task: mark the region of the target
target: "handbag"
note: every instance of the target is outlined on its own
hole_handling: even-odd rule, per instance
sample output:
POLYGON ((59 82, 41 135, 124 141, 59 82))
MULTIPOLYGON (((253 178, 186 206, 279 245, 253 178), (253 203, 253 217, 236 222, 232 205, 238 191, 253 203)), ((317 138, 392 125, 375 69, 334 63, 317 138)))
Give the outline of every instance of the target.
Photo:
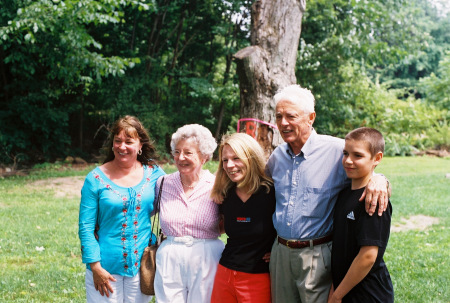
POLYGON ((156 213, 153 220, 151 234, 149 244, 145 249, 142 256, 141 260, 140 273, 140 288, 142 293, 146 295, 155 295, 154 284, 155 275, 156 271, 156 253, 162 239, 162 234, 161 229, 159 225, 159 220, 160 202, 164 180, 164 176, 160 185, 158 198, 156 204, 156 213), (155 243, 152 243, 152 236, 154 232, 155 222, 158 221, 158 224, 156 230, 156 239, 155 243))

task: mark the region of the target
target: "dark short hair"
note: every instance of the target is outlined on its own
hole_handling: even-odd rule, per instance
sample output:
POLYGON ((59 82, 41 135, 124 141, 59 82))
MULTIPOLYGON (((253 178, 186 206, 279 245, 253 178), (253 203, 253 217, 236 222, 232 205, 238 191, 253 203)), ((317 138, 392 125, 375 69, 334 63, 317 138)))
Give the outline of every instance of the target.
POLYGON ((106 147, 108 153, 104 162, 105 163, 112 161, 115 157, 114 153, 111 149, 113 145, 114 136, 118 135, 123 130, 127 136, 135 139, 139 139, 139 140, 142 145, 142 154, 137 155, 137 160, 143 164, 153 164, 156 156, 156 150, 149 136, 147 131, 143 125, 137 117, 129 115, 125 115, 127 116, 122 117, 115 121, 111 129, 108 143, 106 147))
POLYGON ((346 135, 345 140, 350 140, 363 141, 368 143, 370 153, 373 158, 378 152, 384 153, 385 143, 383 136, 379 131, 373 128, 366 127, 362 127, 354 130, 350 132, 346 135))

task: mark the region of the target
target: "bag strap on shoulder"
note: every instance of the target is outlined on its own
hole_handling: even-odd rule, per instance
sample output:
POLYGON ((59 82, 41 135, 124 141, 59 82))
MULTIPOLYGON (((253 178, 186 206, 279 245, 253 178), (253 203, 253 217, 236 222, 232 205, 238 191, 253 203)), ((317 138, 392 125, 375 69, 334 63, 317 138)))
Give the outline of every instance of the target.
MULTIPOLYGON (((157 199, 156 204, 155 214, 153 220, 151 232, 152 234, 150 235, 149 246, 151 245, 152 241, 152 236, 154 233, 155 229, 154 229, 156 221, 158 221, 158 225, 160 225, 159 223, 160 203, 162 192, 163 185, 164 181, 165 178, 163 177, 160 184, 159 191, 157 199)), ((155 233, 156 239, 156 243, 159 244, 161 240, 160 238, 161 232, 160 226, 159 228, 157 225, 156 231, 156 235, 155 233)))

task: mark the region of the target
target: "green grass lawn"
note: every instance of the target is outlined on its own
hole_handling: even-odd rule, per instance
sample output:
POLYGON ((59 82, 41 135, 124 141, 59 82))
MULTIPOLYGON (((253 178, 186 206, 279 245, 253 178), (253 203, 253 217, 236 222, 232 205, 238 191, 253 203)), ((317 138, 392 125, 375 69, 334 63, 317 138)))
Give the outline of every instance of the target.
MULTIPOLYGON (((15 177, 0 180, 0 302, 85 302, 84 277, 85 268, 81 261, 77 231, 79 199, 74 196, 57 196, 58 183, 53 187, 32 185, 37 180, 68 176, 83 176, 89 171, 57 170, 46 167, 26 177, 15 177)), ((439 222, 424 230, 411 230, 392 233, 385 257, 395 288, 396 302, 450 302, 449 284, 450 280, 449 255, 449 226, 450 179, 445 178, 445 174, 450 172, 450 159, 443 159, 423 157, 411 158, 398 158, 384 158, 377 171, 389 177, 394 189, 391 201, 393 205, 393 225, 401 225, 401 219, 417 215, 424 215, 437 218, 439 222)), ((217 167, 217 163, 211 163, 206 167, 212 171, 217 167)), ((167 173, 174 171, 173 167, 163 166, 167 173)))

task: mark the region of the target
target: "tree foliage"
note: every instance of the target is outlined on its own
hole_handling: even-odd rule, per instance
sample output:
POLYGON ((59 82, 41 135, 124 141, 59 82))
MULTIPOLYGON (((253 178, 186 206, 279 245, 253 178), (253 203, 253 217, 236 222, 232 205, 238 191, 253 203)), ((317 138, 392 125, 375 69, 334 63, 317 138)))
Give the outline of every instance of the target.
MULTIPOLYGON (((219 139, 221 134, 234 129, 239 113, 239 92, 233 54, 250 44, 249 28, 251 0, 43 0, 2 0, 0 14, 0 120, 0 163, 15 161, 46 161, 78 154, 90 158, 96 156, 106 138, 108 126, 119 116, 127 114, 136 115, 144 122, 162 155, 166 152, 171 133, 187 122, 205 124, 219 139)), ((448 29, 450 18, 426 0, 335 0, 309 0, 303 21, 296 74, 299 84, 311 89, 316 96, 318 113, 315 127, 322 133, 341 136, 354 127, 365 125, 378 127, 387 133, 394 147, 392 154, 410 153, 414 148, 427 148, 435 145, 448 146, 449 64, 450 35, 448 29)))
POLYGON ((447 111, 436 106, 410 96, 403 99, 404 89, 387 89, 388 85, 384 83, 374 82, 360 70, 348 64, 339 68, 339 73, 343 78, 342 90, 346 92, 347 102, 343 103, 339 109, 339 113, 343 123, 329 123, 328 128, 331 132, 345 135, 349 130, 364 126, 375 127, 384 134, 386 142, 385 155, 409 155, 416 151, 438 146, 449 147, 450 130, 447 111))
POLYGON ((450 46, 447 33, 441 30, 440 26, 449 22, 449 16, 439 16, 435 8, 426 0, 403 1, 399 0, 377 1, 332 1, 316 0, 309 2, 302 33, 298 61, 297 77, 300 84, 311 89, 315 95, 317 116, 315 126, 322 133, 343 136, 353 128, 361 126, 370 126, 378 128, 389 136, 390 154, 410 154, 415 148, 429 148, 435 145, 449 146, 448 131, 448 118, 445 111, 430 105, 426 99, 418 100, 431 82, 424 82, 424 86, 419 86, 418 80, 437 70, 439 59, 450 46))
POLYGON ((32 157, 36 160, 48 159, 55 156, 67 154, 71 143, 70 128, 71 115, 84 106, 84 100, 91 87, 109 76, 124 75, 126 67, 132 67, 140 59, 103 55, 102 46, 90 33, 90 29, 103 24, 117 24, 121 22, 123 15, 121 3, 148 9, 148 5, 135 1, 46 1, 9 1, 2 9, 0 35, 2 84, 0 105, 2 109, 0 115, 3 121, 15 122, 2 126, 0 142, 3 155, 13 156, 17 154, 32 157))
POLYGON ((215 130, 221 109, 229 114, 221 117, 225 128, 238 108, 238 90, 231 60, 232 54, 246 42, 244 18, 232 17, 241 10, 242 1, 172 1, 162 0, 154 2, 113 0, 107 1, 55 1, 41 0, 37 1, 12 1, 2 8, 0 23, 1 67, 3 85, 0 91, 2 109, 0 115, 3 119, 18 122, 13 125, 1 127, 1 156, 23 154, 36 160, 49 160, 57 156, 62 156, 74 150, 93 152, 105 139, 105 128, 120 115, 135 114, 145 122, 155 140, 163 151, 171 133, 185 123, 199 122, 215 130))
POLYGON ((446 56, 440 61, 435 74, 434 72, 429 76, 421 79, 420 87, 423 92, 424 96, 428 102, 433 104, 447 111, 450 107, 450 51, 447 51, 446 56))

